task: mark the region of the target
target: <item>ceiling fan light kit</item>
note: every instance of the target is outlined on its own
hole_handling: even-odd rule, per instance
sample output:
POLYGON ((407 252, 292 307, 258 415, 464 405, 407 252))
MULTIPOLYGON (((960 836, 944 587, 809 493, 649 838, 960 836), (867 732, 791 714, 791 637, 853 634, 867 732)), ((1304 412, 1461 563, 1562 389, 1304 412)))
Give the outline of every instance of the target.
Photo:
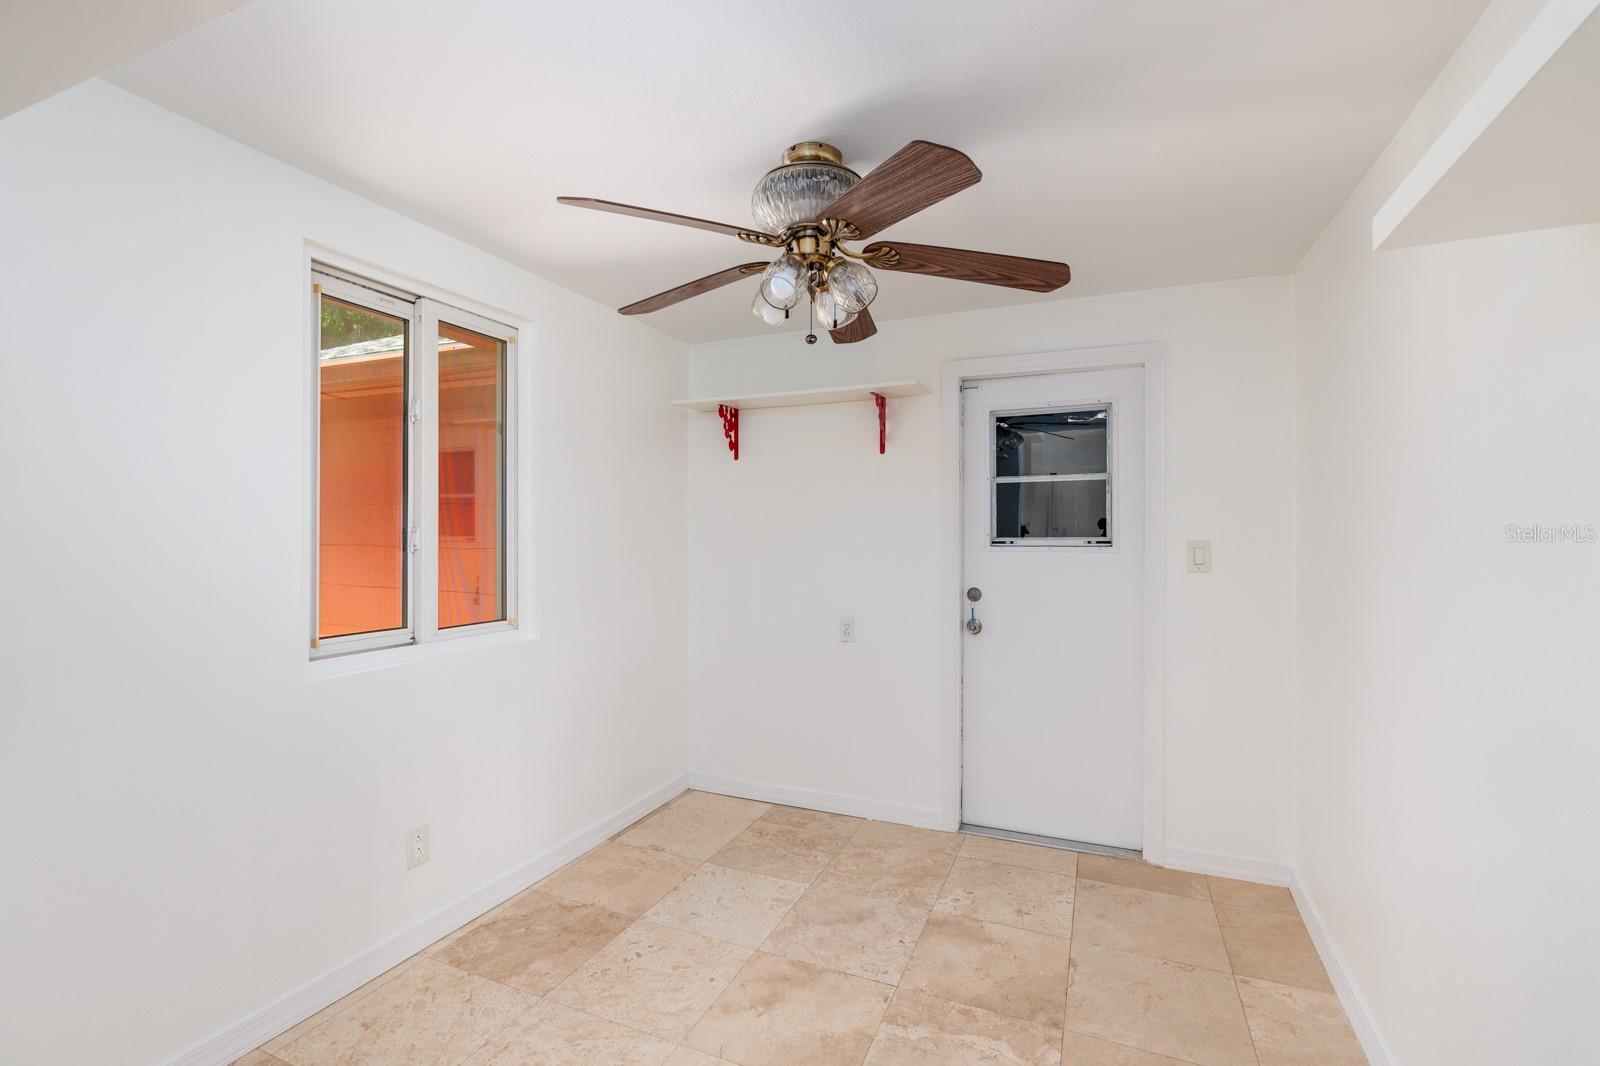
POLYGON ((788 319, 789 313, 788 309, 775 306, 769 302, 758 287, 751 304, 752 313, 765 324, 774 326, 781 325, 788 319))
POLYGON ((876 299, 878 284, 872 273, 859 263, 841 259, 831 265, 827 275, 827 288, 833 295, 840 308, 853 315, 865 310, 876 299))
POLYGON ((773 261, 763 273, 758 294, 772 307, 788 310, 796 305, 805 286, 807 269, 805 260, 798 255, 786 254, 773 261))
MULTIPOLYGON (((780 165, 761 177, 752 194, 751 213, 758 228, 748 228, 592 198, 558 197, 559 203, 724 233, 783 253, 771 263, 743 263, 618 309, 625 315, 648 313, 755 274, 762 275, 750 309, 765 325, 782 325, 803 297, 809 297, 812 322, 821 324, 836 343, 855 343, 877 333, 869 309, 878 294, 878 283, 869 266, 1042 292, 1055 291, 1071 279, 1066 263, 881 240, 858 250, 848 247, 977 182, 982 176, 970 159, 957 150, 925 141, 912 141, 864 178, 844 165, 840 150, 824 142, 806 141, 785 150, 780 165)), ((805 340, 815 344, 814 331, 805 340)))

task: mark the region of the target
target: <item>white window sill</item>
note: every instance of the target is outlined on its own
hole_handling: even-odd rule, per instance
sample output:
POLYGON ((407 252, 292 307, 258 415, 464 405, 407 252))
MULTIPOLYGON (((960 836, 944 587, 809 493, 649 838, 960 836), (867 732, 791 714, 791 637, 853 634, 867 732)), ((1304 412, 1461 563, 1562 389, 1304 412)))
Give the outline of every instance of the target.
POLYGON ((520 626, 497 631, 437 639, 427 644, 411 644, 390 648, 356 652, 309 661, 305 664, 302 680, 310 681, 402 666, 460 654, 531 642, 536 638, 536 633, 520 626))

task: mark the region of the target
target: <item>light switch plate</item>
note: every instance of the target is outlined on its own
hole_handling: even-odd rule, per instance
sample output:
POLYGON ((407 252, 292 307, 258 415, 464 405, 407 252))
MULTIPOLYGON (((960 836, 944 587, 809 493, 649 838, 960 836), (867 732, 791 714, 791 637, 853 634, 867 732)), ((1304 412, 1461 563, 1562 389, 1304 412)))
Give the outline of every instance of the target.
POLYGON ((1191 573, 1212 573, 1212 549, 1210 540, 1188 540, 1186 545, 1187 571, 1191 573))

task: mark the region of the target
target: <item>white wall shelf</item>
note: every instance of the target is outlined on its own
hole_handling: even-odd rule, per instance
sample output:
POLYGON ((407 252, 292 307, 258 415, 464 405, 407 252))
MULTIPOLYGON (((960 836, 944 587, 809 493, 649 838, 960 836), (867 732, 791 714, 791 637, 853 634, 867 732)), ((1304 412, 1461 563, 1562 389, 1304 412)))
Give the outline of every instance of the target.
POLYGON ((1374 250, 1395 248, 1596 222, 1600 220, 1600 127, 1595 120, 1600 97, 1600 0, 1550 0, 1397 186, 1372 219, 1374 250))
POLYGON ((872 402, 874 392, 891 399, 925 394, 930 391, 926 385, 913 380, 820 389, 738 395, 701 399, 688 399, 673 401, 673 405, 687 411, 715 413, 723 404, 743 410, 856 402, 872 402))

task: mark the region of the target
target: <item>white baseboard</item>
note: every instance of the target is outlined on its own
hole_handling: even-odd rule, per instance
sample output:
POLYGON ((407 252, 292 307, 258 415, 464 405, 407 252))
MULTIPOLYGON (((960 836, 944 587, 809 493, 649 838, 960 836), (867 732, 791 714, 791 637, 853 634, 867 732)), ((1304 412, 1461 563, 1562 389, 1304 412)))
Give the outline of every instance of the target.
POLYGON ((687 779, 680 777, 648 793, 609 817, 567 838, 560 844, 364 952, 307 985, 242 1020, 170 1061, 170 1066, 224 1066, 363 985, 463 925, 540 880, 688 788, 687 779))
POLYGON ((1380 1031, 1370 1007, 1329 935, 1319 909, 1296 868, 1292 873, 1290 887, 1304 922, 1341 1003, 1371 1066, 1394 1066, 1398 1061, 1380 1031))
POLYGON ((764 802, 775 803, 827 812, 942 830, 953 828, 937 807, 919 807, 809 789, 736 779, 701 773, 690 773, 687 786, 698 790, 764 802))
POLYGON ((1291 883, 1292 867, 1287 864, 1168 846, 1163 849, 1158 865, 1190 872, 1287 887, 1291 883))

